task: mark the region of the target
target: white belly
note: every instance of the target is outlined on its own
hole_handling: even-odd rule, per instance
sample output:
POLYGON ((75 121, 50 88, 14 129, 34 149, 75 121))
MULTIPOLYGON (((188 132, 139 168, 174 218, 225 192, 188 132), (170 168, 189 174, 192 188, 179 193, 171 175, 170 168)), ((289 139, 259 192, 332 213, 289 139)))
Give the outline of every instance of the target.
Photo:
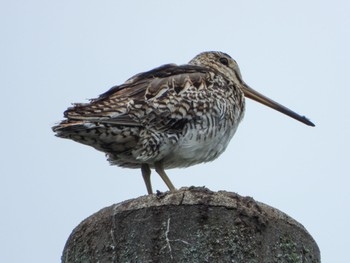
POLYGON ((186 167, 200 163, 207 162, 211 161, 215 159, 224 152, 231 139, 235 133, 237 128, 238 124, 236 125, 231 125, 225 128, 208 130, 189 129, 183 136, 179 138, 178 142, 168 153, 162 160, 164 165, 166 169, 178 167, 186 167))

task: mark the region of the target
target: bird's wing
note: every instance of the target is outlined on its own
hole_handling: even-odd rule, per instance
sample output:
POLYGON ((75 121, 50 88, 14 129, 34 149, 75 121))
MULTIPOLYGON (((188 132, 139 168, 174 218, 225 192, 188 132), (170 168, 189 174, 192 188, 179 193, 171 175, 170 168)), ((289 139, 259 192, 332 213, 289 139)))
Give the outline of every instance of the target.
POLYGON ((90 103, 82 104, 76 104, 65 111, 64 116, 70 120, 79 120, 129 126, 166 125, 181 128, 185 119, 191 118, 191 112, 194 106, 194 101, 198 101, 199 91, 205 92, 205 87, 213 84, 212 78, 214 74, 209 69, 192 65, 185 65, 179 66, 172 64, 168 64, 144 73, 136 75, 121 85, 113 87, 109 90, 101 95, 96 99, 92 99, 90 103))

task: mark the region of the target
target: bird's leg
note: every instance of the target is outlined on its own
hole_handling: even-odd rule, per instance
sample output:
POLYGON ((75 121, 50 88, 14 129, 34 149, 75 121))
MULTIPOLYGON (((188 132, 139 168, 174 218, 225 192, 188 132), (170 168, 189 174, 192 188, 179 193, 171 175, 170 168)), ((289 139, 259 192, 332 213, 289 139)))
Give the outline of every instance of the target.
POLYGON ((148 194, 152 194, 153 193, 152 188, 151 182, 150 178, 151 172, 150 168, 148 164, 142 164, 141 166, 141 170, 144 181, 145 182, 148 194))
POLYGON ((160 176, 165 183, 168 187, 170 191, 176 191, 176 189, 166 174, 164 170, 163 166, 161 162, 156 162, 154 165, 156 171, 160 176))

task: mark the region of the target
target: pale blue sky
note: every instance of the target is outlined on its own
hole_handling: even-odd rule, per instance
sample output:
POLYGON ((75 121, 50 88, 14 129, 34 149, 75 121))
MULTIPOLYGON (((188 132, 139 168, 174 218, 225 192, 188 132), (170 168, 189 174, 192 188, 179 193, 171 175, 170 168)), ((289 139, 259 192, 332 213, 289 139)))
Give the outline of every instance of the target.
MULTIPOLYGON (((59 262, 65 242, 72 230, 85 218, 106 206, 147 193, 139 170, 130 170, 109 166, 103 154, 83 145, 54 137, 50 127, 62 118, 62 112, 73 102, 82 102, 97 96, 116 84, 120 84, 132 75, 169 62, 181 64, 187 62, 200 52, 210 50, 225 51, 238 61, 244 79, 250 86, 273 99, 310 118, 316 124, 315 128, 308 127, 252 101, 248 101, 245 118, 225 153, 214 162, 185 169, 168 170, 168 174, 176 186, 206 186, 212 190, 226 190, 249 196, 284 211, 305 226, 319 245, 323 263, 348 262, 350 209, 349 201, 350 113, 349 109, 350 89, 349 71, 350 67, 350 1, 330 1, 257 1, 47 1, 15 1, 0 1, 0 62, 2 128, 1 132, 0 234, 0 262, 59 262)), ((154 188, 165 192, 166 187, 154 173, 152 179, 154 188)))

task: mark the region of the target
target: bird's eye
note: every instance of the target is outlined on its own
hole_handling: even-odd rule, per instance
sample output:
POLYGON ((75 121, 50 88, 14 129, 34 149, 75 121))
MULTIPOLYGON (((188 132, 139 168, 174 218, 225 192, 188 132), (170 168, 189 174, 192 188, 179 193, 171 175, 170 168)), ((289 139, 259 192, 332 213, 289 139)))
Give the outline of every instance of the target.
POLYGON ((221 63, 226 66, 230 65, 229 64, 229 62, 227 58, 223 57, 222 57, 219 59, 220 63, 221 63))

